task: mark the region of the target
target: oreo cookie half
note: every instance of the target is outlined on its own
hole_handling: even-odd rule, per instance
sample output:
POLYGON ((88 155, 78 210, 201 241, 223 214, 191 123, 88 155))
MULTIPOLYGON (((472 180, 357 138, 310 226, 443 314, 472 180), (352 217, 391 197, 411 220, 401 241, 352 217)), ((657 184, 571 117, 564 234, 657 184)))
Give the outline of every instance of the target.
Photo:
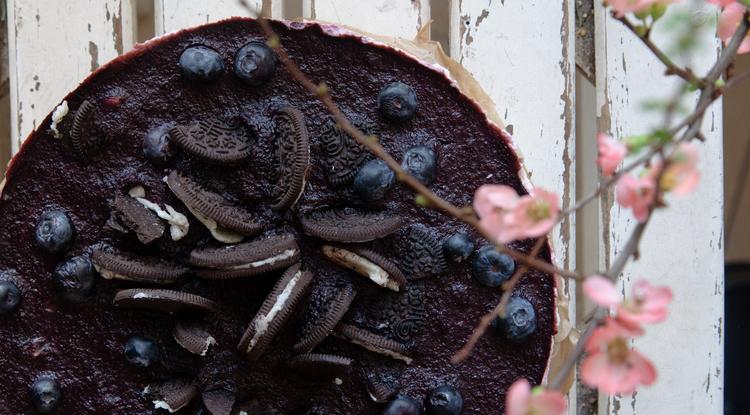
POLYGON ((116 230, 124 232, 132 231, 141 243, 148 244, 161 237, 164 233, 165 229, 164 225, 157 215, 136 201, 134 198, 118 193, 110 204, 112 210, 110 219, 106 224, 116 230))
POLYGON ((208 331, 207 327, 199 322, 186 320, 178 320, 173 329, 173 336, 176 342, 183 348, 191 353, 202 356, 206 355, 210 348, 216 344, 216 340, 208 331))
POLYGON ((337 379, 340 381, 351 371, 352 359, 345 357, 329 354, 308 353, 291 357, 286 364, 293 370, 308 378, 318 380, 324 380, 337 379))
POLYGON ((328 245, 324 245, 321 249, 322 252, 328 259, 337 264, 352 270, 359 274, 368 278, 380 286, 394 291, 398 291, 404 288, 407 282, 400 270, 396 265, 379 254, 369 249, 357 247, 343 247, 328 245))
POLYGON ((272 291, 266 298, 261 307, 243 335, 237 349, 246 356, 249 361, 254 362, 262 355, 283 325, 291 315, 297 303, 307 291, 313 277, 310 272, 301 270, 301 264, 295 264, 285 271, 283 275, 275 285, 272 291))
POLYGON ((160 260, 143 260, 121 253, 108 252, 100 248, 93 250, 92 259, 95 268, 103 278, 154 284, 171 284, 180 281, 189 273, 189 269, 178 264, 173 263, 160 260))
POLYGON ((71 144, 79 157, 84 160, 88 159, 103 147, 107 141, 107 136, 100 126, 97 121, 97 111, 96 104, 88 100, 84 100, 80 105, 75 113, 70 131, 71 144))
POLYGON ((306 182, 310 161, 309 134, 306 127, 304 115, 294 107, 286 107, 281 109, 275 119, 276 155, 278 166, 278 178, 273 190, 274 201, 271 207, 276 210, 290 209, 299 199, 303 193, 306 182))
POLYGON ((195 271, 199 277, 207 279, 227 279, 251 276, 287 267, 298 261, 300 251, 293 234, 283 234, 275 236, 234 245, 197 248, 191 252, 190 263, 200 268, 195 271))
POLYGON ((348 310, 356 295, 356 291, 351 283, 347 281, 338 285, 327 285, 319 286, 315 291, 307 313, 306 314, 307 320, 304 325, 302 331, 302 335, 297 343, 293 346, 293 350, 297 353, 308 353, 329 335, 348 310))
POLYGON ((350 208, 334 208, 332 209, 322 209, 300 215, 299 220, 304 233, 324 240, 338 242, 365 242, 384 237, 396 231, 401 225, 401 217, 384 212, 365 212, 350 208))
POLYGON ((408 348, 403 344, 383 337, 364 329, 359 328, 353 325, 341 322, 337 325, 334 331, 335 335, 354 344, 358 345, 370 351, 402 361, 407 364, 411 364, 413 360, 409 355, 408 348))
POLYGON ((194 382, 184 379, 174 379, 160 384, 148 387, 146 391, 146 395, 150 395, 155 409, 163 409, 171 413, 176 412, 188 405, 197 395, 199 390, 194 382))
POLYGON ((128 289, 117 292, 114 300, 114 304, 121 307, 141 309, 163 312, 171 314, 186 312, 208 312, 216 310, 216 305, 213 301, 197 295, 173 290, 138 288, 140 289, 128 289))
POLYGON ((260 233, 262 227, 254 221, 252 214, 243 208, 233 204, 220 195, 207 189, 192 179, 173 170, 167 177, 167 184, 170 189, 185 205, 188 209, 211 233, 216 240, 226 243, 238 243, 246 236, 251 236, 260 233))
POLYGON ((196 122, 187 126, 175 126, 170 129, 170 138, 185 151, 195 156, 208 161, 220 163, 235 163, 243 160, 251 155, 251 146, 254 140, 252 135, 244 125, 239 121, 228 123, 218 119, 210 119, 196 122))

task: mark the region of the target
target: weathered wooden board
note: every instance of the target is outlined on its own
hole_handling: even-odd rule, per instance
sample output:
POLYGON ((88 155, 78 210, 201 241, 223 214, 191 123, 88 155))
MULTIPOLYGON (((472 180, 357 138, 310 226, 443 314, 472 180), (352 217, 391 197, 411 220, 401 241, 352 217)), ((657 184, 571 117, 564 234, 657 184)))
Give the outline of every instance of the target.
POLYGON ((430 2, 426 0, 405 1, 401 0, 374 0, 362 1, 340 0, 303 0, 303 17, 311 19, 315 19, 352 26, 376 34, 397 36, 409 39, 413 38, 422 26, 430 20, 430 2))
POLYGON ((131 48, 133 44, 133 2, 129 0, 86 0, 68 1, 46 0, 7 0, 8 20, 11 108, 11 136, 13 152, 17 151, 21 142, 60 101, 65 94, 76 86, 86 75, 111 59, 131 48))
MULTIPOLYGON (((600 397, 600 414, 722 414, 723 366, 723 260, 722 114, 720 101, 708 110, 703 130, 707 140, 705 144, 700 144, 702 181, 696 192, 685 198, 668 197, 669 209, 658 211, 646 232, 641 251, 642 259, 628 267, 623 276, 624 291, 629 293, 629 287, 634 280, 642 278, 671 286, 676 296, 668 323, 648 327, 646 336, 635 341, 635 346, 652 358, 660 371, 658 383, 649 388, 643 388, 631 397, 600 397)), ((597 4, 597 46, 596 61, 599 128, 620 137, 646 132, 662 120, 655 114, 646 113, 640 108, 644 100, 652 98, 667 98, 674 95, 677 85, 676 79, 664 79, 664 68, 630 32, 597 4)), ((635 224, 630 211, 626 211, 614 204, 611 193, 601 200, 602 222, 601 262, 604 267, 614 259, 635 224)), ((714 37, 715 29, 710 28, 692 33, 702 46, 695 54, 698 72, 703 73, 716 57, 720 49, 720 42, 714 37)), ((713 10, 702 9, 691 13, 693 19, 711 21, 713 10)), ((655 43, 668 47, 668 41, 657 25, 655 43)), ((693 105, 696 96, 691 96, 686 104, 693 105)), ((689 3, 679 7, 692 7, 689 3)))
MULTIPOLYGON (((211 1, 201 0, 155 0, 155 34, 162 34, 188 27, 215 21, 234 16, 251 16, 251 11, 237 0, 215 0, 211 1)), ((268 17, 282 17, 282 1, 262 0, 248 0, 247 2, 254 14, 261 14, 268 17)))

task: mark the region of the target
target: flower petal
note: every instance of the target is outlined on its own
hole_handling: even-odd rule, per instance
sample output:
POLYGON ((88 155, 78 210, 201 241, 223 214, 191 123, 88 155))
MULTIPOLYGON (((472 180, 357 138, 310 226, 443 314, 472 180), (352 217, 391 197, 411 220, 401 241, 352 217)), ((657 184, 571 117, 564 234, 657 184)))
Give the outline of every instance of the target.
POLYGON ((589 277, 584 281, 583 290, 587 297, 599 305, 605 307, 611 307, 619 304, 622 300, 622 295, 617 290, 613 283, 607 278, 598 275, 594 275, 589 277))

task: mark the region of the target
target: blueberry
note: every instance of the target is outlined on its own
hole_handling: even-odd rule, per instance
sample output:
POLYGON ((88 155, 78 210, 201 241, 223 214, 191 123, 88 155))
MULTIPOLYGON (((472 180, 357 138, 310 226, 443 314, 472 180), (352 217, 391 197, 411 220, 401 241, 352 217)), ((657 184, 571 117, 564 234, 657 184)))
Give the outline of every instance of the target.
POLYGON ((460 263, 470 257, 474 250, 474 242, 468 234, 464 232, 459 232, 447 238, 443 243, 443 249, 446 257, 455 262, 460 263))
POLYGON ((515 269, 515 263, 511 257, 496 250, 494 246, 485 246, 476 253, 472 266, 472 276, 482 284, 491 287, 498 287, 510 277, 515 269))
POLYGON ((422 410, 421 405, 415 400, 407 396, 399 395, 387 404, 383 411, 383 415, 422 415, 422 410))
POLYGON ((199 45, 191 46, 184 50, 180 57, 179 64, 183 74, 187 79, 204 82, 213 81, 219 78, 222 74, 224 70, 224 63, 222 58, 217 51, 205 46, 199 45))
POLYGON ((533 305, 527 300, 521 297, 515 296, 511 296, 505 310, 505 318, 497 317, 491 325, 508 339, 515 342, 520 342, 535 332, 537 323, 535 311, 533 305))
POLYGON ((15 283, 8 281, 0 281, 0 315, 10 313, 17 309, 21 301, 21 292, 15 283))
POLYGON ((262 42, 254 41, 248 43, 238 50, 235 55, 234 64, 234 71, 235 75, 246 83, 253 86, 258 86, 268 81, 272 76, 276 67, 276 57, 272 49, 262 42))
POLYGON ((401 164, 404 169, 424 184, 429 185, 435 180, 437 168, 437 157, 434 151, 429 147, 422 145, 418 145, 408 149, 405 153, 401 164))
POLYGON ((51 210, 43 213, 39 219, 35 231, 35 241, 36 245, 51 254, 58 254, 68 250, 72 243, 75 236, 75 228, 69 216, 63 210, 51 210))
POLYGON ((55 284, 58 292, 62 298, 72 302, 83 302, 90 298, 93 293, 97 280, 97 273, 90 259, 86 256, 76 256, 58 264, 53 274, 55 284))
POLYGON ((32 404, 38 413, 44 414, 48 414, 53 412, 62 398, 62 393, 60 384, 53 376, 40 376, 34 381, 30 387, 30 398, 32 404))
POLYGON ((169 130, 170 126, 167 123, 149 130, 143 140, 143 152, 146 158, 157 163, 163 163, 165 162, 176 153, 176 148, 171 142, 169 138, 169 130))
POLYGON ((158 346, 155 341, 149 338, 137 335, 136 335, 129 338, 124 347, 124 354, 129 363, 138 366, 146 368, 152 366, 160 361, 160 351, 158 346))
POLYGON ((409 86, 400 82, 395 82, 384 87, 380 92, 378 96, 378 107, 381 114, 387 119, 396 122, 404 122, 413 118, 417 109, 417 97, 415 91, 409 86))
POLYGON ((463 406, 463 398, 457 389, 449 385, 442 385, 430 391, 427 397, 426 407, 428 415, 458 415, 461 413, 463 406))
POLYGON ((373 159, 366 163, 356 174, 353 183, 353 187, 363 200, 370 202, 378 201, 384 198, 395 182, 395 173, 387 166, 385 162, 379 159, 373 159))

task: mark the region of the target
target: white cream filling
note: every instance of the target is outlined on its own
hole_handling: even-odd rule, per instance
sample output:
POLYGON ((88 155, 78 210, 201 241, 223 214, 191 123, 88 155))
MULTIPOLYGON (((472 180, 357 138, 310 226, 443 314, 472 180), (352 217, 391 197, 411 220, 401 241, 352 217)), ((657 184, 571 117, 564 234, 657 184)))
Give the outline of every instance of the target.
POLYGON ((267 331, 270 323, 283 308, 290 297, 295 286, 302 275, 302 271, 297 271, 282 292, 277 298, 273 306, 266 315, 257 317, 254 322, 255 328, 255 332, 247 347, 246 352, 249 353, 257 343, 262 335, 267 331))
POLYGON ((112 280, 110 279, 127 280, 131 280, 131 278, 125 275, 117 273, 113 271, 105 269, 98 265, 94 264, 96 271, 105 279, 112 280))
POLYGON ((296 254, 297 250, 295 249, 288 249, 280 254, 261 260, 245 264, 223 268, 221 269, 232 270, 238 270, 242 269, 255 268, 267 265, 271 265, 279 261, 282 261, 292 257, 296 254))
POLYGON ((243 235, 238 234, 218 225, 216 221, 192 209, 189 205, 185 204, 188 209, 210 232, 213 237, 217 240, 224 243, 231 244, 240 242, 244 238, 243 235))
POLYGON ((217 342, 210 334, 206 340, 206 343, 204 348, 202 352, 201 351, 200 356, 205 356, 210 348, 212 346, 217 344, 217 342))
POLYGON ((181 408, 171 408, 169 404, 166 401, 162 400, 153 400, 154 408, 155 409, 164 409, 170 412, 170 413, 174 413, 181 408))
POLYGON ((158 298, 158 296, 154 296, 143 292, 138 292, 140 293, 136 293, 132 298, 134 299, 151 298, 158 298))
POLYGON ((141 186, 137 186, 129 190, 129 195, 132 197, 142 205, 155 213, 162 219, 167 221, 170 225, 170 235, 172 240, 176 241, 181 239, 188 234, 189 228, 189 223, 187 217, 181 213, 175 210, 172 206, 165 204, 166 211, 157 204, 152 202, 145 198, 145 191, 141 186))
MULTIPOLYGON (((210 232, 213 237, 217 240, 224 243, 230 244, 239 242, 243 239, 243 235, 238 234, 218 225, 216 221, 196 211, 184 200, 180 199, 185 205, 193 216, 201 222, 210 232)), ((172 192, 179 198, 169 184, 166 176, 163 179, 172 192)))
POLYGON ((389 273, 381 267, 365 258, 345 249, 327 245, 323 245, 322 250, 323 254, 336 263, 352 270, 368 278, 380 286, 398 292, 400 288, 398 283, 390 278, 389 273))
POLYGON ((58 125, 64 118, 68 114, 69 110, 68 104, 65 100, 55 108, 52 114, 52 120, 50 126, 50 128, 53 132, 55 138, 61 138, 62 136, 58 129, 58 125))
POLYGON ((337 385, 341 385, 343 384, 343 380, 340 378, 336 377, 334 380, 334 383, 337 385))

